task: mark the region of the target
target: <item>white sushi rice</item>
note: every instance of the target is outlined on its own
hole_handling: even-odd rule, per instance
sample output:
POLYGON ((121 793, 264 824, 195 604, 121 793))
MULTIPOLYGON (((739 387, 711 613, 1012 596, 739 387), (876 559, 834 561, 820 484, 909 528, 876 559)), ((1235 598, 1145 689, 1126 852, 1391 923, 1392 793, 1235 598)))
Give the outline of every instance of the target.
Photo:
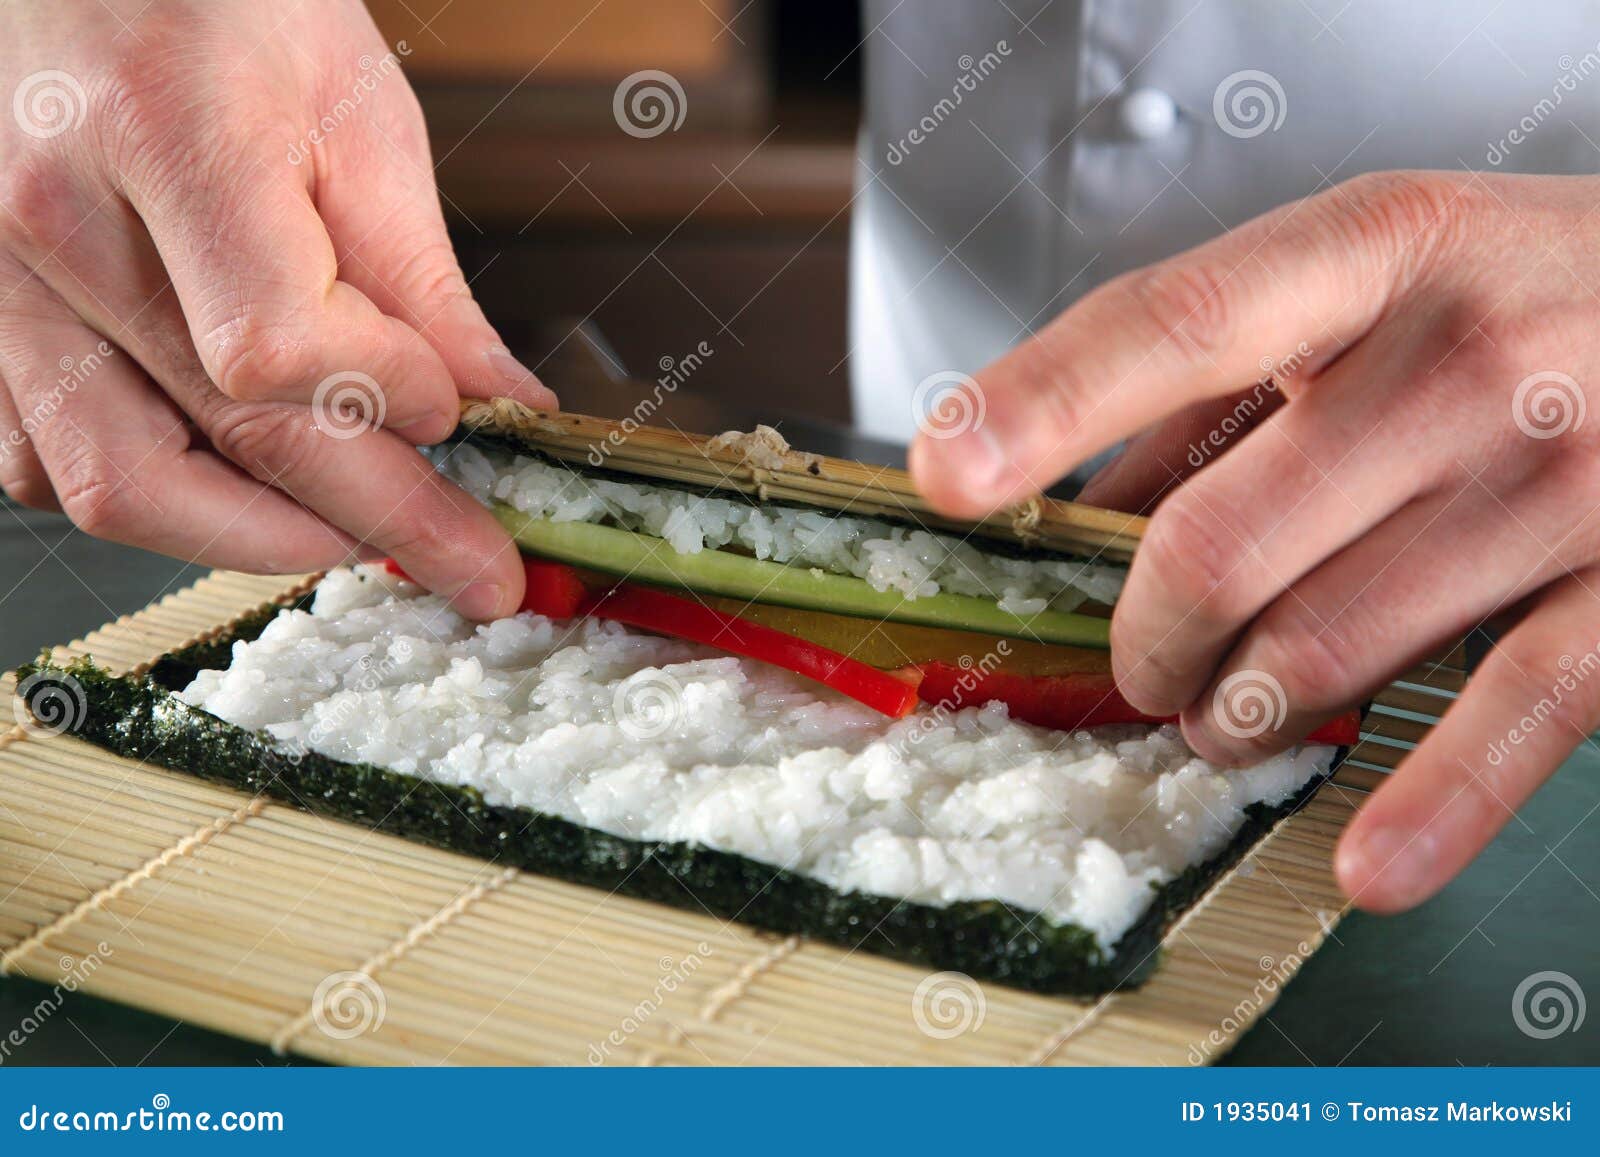
POLYGON ((415 588, 370 571, 340 570, 323 580, 311 612, 284 611, 255 642, 236 644, 227 670, 201 672, 180 698, 230 722, 342 760, 365 761, 428 780, 478 788, 490 803, 524 807, 632 839, 691 842, 800 872, 841 891, 860 891, 934 905, 990 899, 1088 929, 1108 948, 1148 909, 1154 888, 1217 853, 1241 827, 1247 804, 1281 802, 1330 765, 1332 747, 1303 747, 1244 770, 1221 771, 1190 753, 1175 728, 1123 727, 1068 734, 1010 720, 1001 705, 891 719, 780 669, 600 621, 558 622, 529 614, 473 626, 415 588))
POLYGON ((879 591, 898 590, 911 599, 946 592, 996 599, 1002 609, 1024 616, 1050 608, 1068 612, 1088 599, 1109 605, 1118 598, 1126 572, 1121 566, 1054 559, 1020 559, 986 551, 954 536, 894 525, 880 520, 784 506, 757 506, 743 500, 703 496, 670 487, 590 477, 560 465, 462 443, 432 451, 437 467, 480 501, 499 500, 527 514, 559 521, 600 522, 664 538, 679 554, 732 546, 746 550, 758 558, 815 567, 863 579, 879 591))

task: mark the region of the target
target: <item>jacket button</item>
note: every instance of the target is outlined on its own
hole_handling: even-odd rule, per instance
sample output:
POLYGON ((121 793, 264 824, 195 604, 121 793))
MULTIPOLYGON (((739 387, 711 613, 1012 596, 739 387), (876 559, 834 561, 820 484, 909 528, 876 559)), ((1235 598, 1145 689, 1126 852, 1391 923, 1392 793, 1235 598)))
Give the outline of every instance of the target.
POLYGON ((1164 91, 1146 86, 1130 91, 1119 106, 1119 119, 1124 130, 1135 139, 1154 140, 1169 134, 1176 124, 1178 110, 1172 97, 1164 91))

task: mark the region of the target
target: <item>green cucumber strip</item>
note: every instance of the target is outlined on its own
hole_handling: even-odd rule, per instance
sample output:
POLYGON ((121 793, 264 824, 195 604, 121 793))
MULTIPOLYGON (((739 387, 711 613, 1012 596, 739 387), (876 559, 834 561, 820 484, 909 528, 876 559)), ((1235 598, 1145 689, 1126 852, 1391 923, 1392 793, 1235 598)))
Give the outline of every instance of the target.
POLYGON ((664 539, 617 528, 575 521, 559 522, 531 516, 496 501, 490 509, 518 544, 530 553, 640 581, 751 601, 878 619, 981 632, 1048 643, 1108 649, 1109 620, 1049 609, 1026 617, 1002 610, 993 600, 944 592, 912 600, 897 591, 878 591, 862 579, 711 549, 692 554, 677 553, 664 539))

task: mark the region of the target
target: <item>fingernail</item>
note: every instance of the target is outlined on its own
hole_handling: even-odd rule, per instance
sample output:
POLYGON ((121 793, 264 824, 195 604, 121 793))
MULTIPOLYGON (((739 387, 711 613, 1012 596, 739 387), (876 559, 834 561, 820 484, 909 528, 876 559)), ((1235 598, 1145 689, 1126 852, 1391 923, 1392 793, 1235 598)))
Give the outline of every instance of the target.
POLYGON ((502 345, 492 345, 486 352, 486 358, 490 365, 508 382, 520 385, 531 380, 537 381, 536 376, 510 353, 508 348, 502 345))
POLYGON ((490 582, 473 582, 462 588, 451 601, 453 607, 465 617, 481 621, 497 618, 501 615, 504 592, 502 585, 490 582))
POLYGON ((952 448, 942 456, 946 465, 963 481, 964 487, 978 497, 985 498, 997 497, 1003 480, 1011 466, 1006 449, 992 430, 980 424, 949 444, 952 448))
POLYGON ((1408 907, 1426 897, 1431 891, 1429 882, 1432 866, 1437 858, 1436 840, 1428 830, 1416 832, 1390 827, 1381 827, 1364 835, 1352 849, 1342 844, 1336 855, 1337 876, 1342 882, 1352 886, 1351 899, 1360 900, 1379 891, 1387 906, 1408 907))
POLYGON ((444 440, 452 433, 459 419, 456 413, 435 412, 403 424, 396 424, 390 428, 397 436, 410 443, 418 446, 435 444, 444 440))

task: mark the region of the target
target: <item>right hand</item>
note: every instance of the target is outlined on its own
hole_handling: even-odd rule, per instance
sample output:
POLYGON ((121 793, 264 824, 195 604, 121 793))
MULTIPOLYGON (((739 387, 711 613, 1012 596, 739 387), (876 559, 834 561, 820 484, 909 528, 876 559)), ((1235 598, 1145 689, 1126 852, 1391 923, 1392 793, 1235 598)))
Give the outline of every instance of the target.
POLYGON ((288 11, 252 0, 0 0, 6 34, 0 50, 0 378, 0 486, 22 505, 63 510, 86 532, 212 566, 293 573, 386 554, 473 618, 514 612, 524 583, 515 547, 484 508, 434 474, 412 445, 442 439, 455 425, 460 397, 510 396, 536 408, 554 408, 555 397, 509 355, 471 296, 444 228, 422 116, 408 84, 359 0, 305 0, 288 11))

